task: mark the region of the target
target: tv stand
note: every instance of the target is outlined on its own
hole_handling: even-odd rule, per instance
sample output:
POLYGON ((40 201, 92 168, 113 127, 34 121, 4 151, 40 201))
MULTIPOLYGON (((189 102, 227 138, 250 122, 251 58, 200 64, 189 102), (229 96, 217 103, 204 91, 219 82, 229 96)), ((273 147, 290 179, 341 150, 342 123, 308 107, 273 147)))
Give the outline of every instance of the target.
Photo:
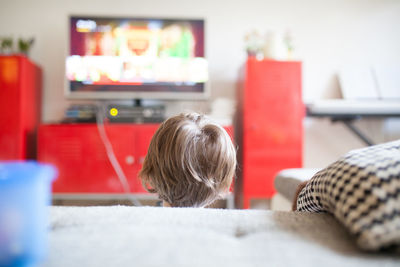
MULTIPOLYGON (((60 176, 53 184, 53 193, 60 194, 58 198, 71 197, 80 198, 84 195, 91 196, 97 195, 104 199, 105 195, 115 198, 115 194, 124 194, 124 190, 110 161, 96 124, 92 123, 72 123, 68 124, 43 124, 39 126, 38 141, 38 158, 40 162, 52 164, 57 167, 60 176)), ((149 195, 144 189, 138 176, 148 149, 151 139, 160 125, 156 123, 141 124, 127 123, 120 124, 114 123, 105 125, 105 130, 116 157, 128 181, 131 194, 149 195)), ((233 137, 233 129, 231 125, 224 128, 233 137)))

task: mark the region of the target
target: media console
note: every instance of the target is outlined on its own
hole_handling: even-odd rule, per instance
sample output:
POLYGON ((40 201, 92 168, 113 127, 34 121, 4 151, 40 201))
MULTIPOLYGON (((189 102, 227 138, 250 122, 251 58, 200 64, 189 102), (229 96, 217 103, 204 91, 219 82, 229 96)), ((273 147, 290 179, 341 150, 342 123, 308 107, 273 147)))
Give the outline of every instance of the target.
MULTIPOLYGON (((39 127, 38 140, 38 160, 41 162, 50 163, 57 167, 59 172, 59 176, 53 184, 53 193, 58 194, 71 196, 78 195, 120 195, 125 193, 118 177, 109 160, 105 146, 101 138, 96 124, 92 123, 76 123, 74 124, 44 124, 39 127)), ((147 194, 138 178, 138 173, 141 168, 149 146, 151 138, 159 126, 158 124, 111 123, 113 124, 105 124, 105 130, 114 151, 117 159, 128 181, 130 188, 130 193, 139 194, 147 194)), ((224 127, 231 136, 233 132, 232 126, 224 127)))

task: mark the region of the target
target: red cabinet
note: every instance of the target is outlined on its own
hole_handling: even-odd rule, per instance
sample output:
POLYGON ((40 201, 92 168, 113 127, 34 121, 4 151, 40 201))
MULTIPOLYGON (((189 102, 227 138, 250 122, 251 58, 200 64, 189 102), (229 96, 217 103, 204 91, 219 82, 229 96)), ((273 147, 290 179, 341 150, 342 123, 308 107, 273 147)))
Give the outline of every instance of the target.
MULTIPOLYGON (((96 124, 52 124, 54 125, 40 125, 38 143, 38 161, 54 164, 59 169, 59 177, 53 184, 53 192, 58 193, 124 193, 123 188, 120 181, 109 160, 105 146, 101 138, 96 124)), ((128 181, 131 192, 136 193, 145 192, 137 176, 142 164, 152 137, 159 125, 157 124, 107 124, 105 128, 106 133, 114 151, 116 157, 128 181)))
MULTIPOLYGON (((98 194, 117 193, 124 193, 123 188, 119 179, 109 160, 105 146, 101 138, 96 124, 91 124, 55 124, 41 125, 39 129, 38 142, 38 160, 42 162, 54 164, 58 169, 59 173, 59 177, 53 184, 53 193, 94 193, 98 194)), ((118 124, 114 123, 105 125, 106 134, 114 151, 116 157, 128 181, 131 193, 146 193, 140 181, 137 176, 141 168, 149 146, 152 137, 160 124, 118 124)), ((233 136, 233 130, 231 126, 224 127, 230 135, 233 136)))
POLYGON ((246 64, 244 84, 239 97, 241 120, 239 124, 239 134, 242 138, 242 144, 241 155, 243 204, 245 208, 249 207, 251 198, 271 198, 275 192, 273 184, 275 174, 282 169, 302 166, 302 141, 303 133, 302 122, 304 115, 304 106, 302 102, 301 83, 301 63, 266 60, 259 61, 250 57, 246 64))
POLYGON ((36 138, 37 126, 40 120, 41 69, 24 56, 0 56, 0 160, 19 160, 36 157, 36 138))

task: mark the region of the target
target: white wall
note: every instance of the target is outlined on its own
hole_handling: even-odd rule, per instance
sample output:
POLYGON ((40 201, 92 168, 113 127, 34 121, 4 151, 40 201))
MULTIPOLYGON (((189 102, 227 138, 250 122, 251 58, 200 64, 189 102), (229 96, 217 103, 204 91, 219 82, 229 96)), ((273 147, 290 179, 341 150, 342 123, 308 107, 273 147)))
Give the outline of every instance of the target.
MULTIPOLYGON (((43 121, 48 122, 60 120, 69 102, 63 97, 63 82, 64 58, 67 52, 67 44, 68 14, 96 15, 180 17, 201 17, 206 19, 206 51, 210 66, 212 98, 225 97, 234 99, 239 70, 246 58, 244 50, 243 38, 246 32, 257 28, 262 34, 268 30, 281 30, 290 29, 294 36, 296 52, 299 59, 303 61, 303 96, 306 101, 322 98, 340 96, 336 73, 340 66, 348 64, 359 64, 372 65, 378 63, 387 63, 400 62, 400 0, 310 0, 296 1, 282 0, 278 1, 258 0, 235 1, 231 0, 203 0, 199 1, 179 0, 111 0, 71 0, 67 1, 49 0, 0 0, 0 36, 28 37, 33 36, 37 39, 30 57, 44 69, 43 121)), ((325 165, 349 149, 364 146, 340 124, 332 124, 325 120, 305 119, 305 166, 317 167, 325 165)), ((399 121, 384 124, 378 121, 360 123, 376 141, 380 142, 400 137, 399 121)), ((182 108, 192 108, 204 111, 209 110, 209 103, 186 102, 168 106, 175 107, 174 112, 182 108)))

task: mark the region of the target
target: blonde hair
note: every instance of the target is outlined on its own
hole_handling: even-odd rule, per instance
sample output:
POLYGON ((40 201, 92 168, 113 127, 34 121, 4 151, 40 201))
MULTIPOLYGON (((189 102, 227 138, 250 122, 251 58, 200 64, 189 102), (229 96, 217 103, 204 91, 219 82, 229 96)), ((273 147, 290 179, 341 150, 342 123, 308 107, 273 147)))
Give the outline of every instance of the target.
POLYGON ((194 113, 176 115, 170 118, 160 125, 152 139, 139 176, 145 189, 149 192, 158 194, 160 199, 164 200, 174 207, 202 207, 207 206, 227 192, 234 176, 236 167, 236 151, 228 134, 221 126, 211 121, 208 117, 194 113))

